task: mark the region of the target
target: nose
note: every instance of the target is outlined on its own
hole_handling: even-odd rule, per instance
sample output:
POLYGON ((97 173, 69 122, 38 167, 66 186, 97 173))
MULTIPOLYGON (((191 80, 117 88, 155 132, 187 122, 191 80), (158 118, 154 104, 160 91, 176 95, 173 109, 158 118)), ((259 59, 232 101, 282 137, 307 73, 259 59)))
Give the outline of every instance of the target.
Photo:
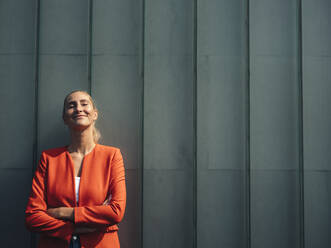
POLYGON ((79 112, 83 111, 82 110, 82 107, 79 103, 76 107, 76 111, 79 112))

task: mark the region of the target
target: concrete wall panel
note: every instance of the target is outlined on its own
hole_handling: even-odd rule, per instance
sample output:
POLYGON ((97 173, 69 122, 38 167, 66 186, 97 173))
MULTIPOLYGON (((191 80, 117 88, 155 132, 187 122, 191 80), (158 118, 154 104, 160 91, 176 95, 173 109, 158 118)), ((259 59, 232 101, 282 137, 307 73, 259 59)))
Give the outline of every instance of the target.
POLYGON ((193 70, 192 51, 193 39, 192 35, 193 5, 191 1, 183 0, 160 0, 156 1, 145 1, 145 33, 144 60, 145 64, 144 77, 144 145, 143 200, 143 241, 144 247, 190 247, 193 243, 193 179, 193 111, 193 70), (159 229, 155 233, 155 228, 159 229))
POLYGON ((327 246, 331 242, 329 232, 331 225, 329 216, 330 216, 331 199, 330 196, 331 187, 330 180, 330 172, 320 171, 309 171, 305 173, 305 224, 306 222, 305 229, 306 247, 311 248, 322 248, 327 246))
POLYGON ((327 230, 330 230, 330 217, 331 213, 330 208, 330 173, 331 167, 329 162, 331 158, 329 149, 330 145, 330 128, 331 122, 330 113, 331 75, 330 68, 331 62, 330 58, 331 54, 331 34, 329 30, 331 19, 330 13, 331 5, 330 1, 320 0, 314 2, 303 0, 302 5, 303 31, 302 29, 303 55, 303 97, 304 101, 303 108, 304 137, 303 137, 305 177, 305 235, 307 248, 317 248, 329 246, 331 242, 329 234, 327 230))
POLYGON ((28 54, 14 54, 10 55, 0 55, 0 102, 3 107, 0 110, 1 121, 0 126, 2 132, 0 144, 1 144, 0 155, 1 157, 0 168, 23 168, 27 169, 32 167, 31 166, 33 155, 34 127, 34 111, 35 91, 33 79, 34 73, 33 56, 28 54))
POLYGON ((28 0, 24 1, 16 0, 2 0, 0 4, 0 32, 1 36, 0 43, 0 54, 17 53, 19 54, 24 53, 32 54, 34 50, 35 34, 36 0, 28 0))
POLYGON ((246 109, 248 83, 247 76, 247 28, 245 24, 247 17, 247 7, 243 1, 198 1, 197 12, 197 139, 197 247, 223 247, 240 248, 246 246, 245 219, 245 193, 244 172, 246 165, 247 122, 246 109))
POLYGON ((31 169, 4 169, 0 168, 0 193, 2 200, 1 199, 0 209, 1 213, 0 219, 1 223, 0 227, 1 239, 2 246, 7 247, 30 247, 30 233, 26 229, 24 223, 24 214, 25 208, 30 191, 31 187, 31 169))
POLYGON ((144 207, 143 222, 144 220, 143 241, 144 247, 156 247, 163 248, 172 247, 176 248, 187 247, 192 247, 193 242, 192 197, 192 174, 186 171, 170 170, 144 170, 144 207))
POLYGON ((299 207, 298 182, 298 172, 293 171, 291 172, 283 171, 257 170, 252 172, 252 187, 251 206, 252 210, 251 214, 252 222, 251 230, 252 234, 252 247, 257 248, 261 248, 268 247, 272 248, 287 247, 299 247, 300 242, 299 235, 299 217, 300 219, 298 208, 299 207))
POLYGON ((40 52, 49 54, 85 54, 87 50, 88 34, 87 36, 88 18, 88 1, 72 0, 71 1, 61 0, 54 1, 50 0, 44 0, 40 2, 40 52))
POLYGON ((299 176, 299 161, 300 155, 299 137, 300 133, 299 124, 300 115, 299 110, 299 80, 297 75, 299 70, 298 51, 299 32, 298 27, 297 1, 250 1, 250 95, 251 103, 250 107, 251 167, 251 213, 252 247, 299 247, 300 241, 300 218, 299 197, 300 193, 299 176))
POLYGON ((198 232, 197 247, 214 247, 217 243, 217 246, 222 247, 240 248, 245 247, 244 221, 245 209, 244 207, 243 174, 240 170, 231 170, 227 171, 223 170, 207 170, 199 172, 198 177, 199 181, 198 186, 198 232))

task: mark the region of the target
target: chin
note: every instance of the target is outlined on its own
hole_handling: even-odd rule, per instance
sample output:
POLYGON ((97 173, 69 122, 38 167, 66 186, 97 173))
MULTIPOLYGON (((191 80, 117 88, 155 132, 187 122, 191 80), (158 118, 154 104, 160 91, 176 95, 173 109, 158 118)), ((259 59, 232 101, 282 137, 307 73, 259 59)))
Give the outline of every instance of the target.
POLYGON ((90 127, 92 125, 89 123, 75 123, 71 125, 70 124, 70 129, 77 130, 83 130, 90 127))

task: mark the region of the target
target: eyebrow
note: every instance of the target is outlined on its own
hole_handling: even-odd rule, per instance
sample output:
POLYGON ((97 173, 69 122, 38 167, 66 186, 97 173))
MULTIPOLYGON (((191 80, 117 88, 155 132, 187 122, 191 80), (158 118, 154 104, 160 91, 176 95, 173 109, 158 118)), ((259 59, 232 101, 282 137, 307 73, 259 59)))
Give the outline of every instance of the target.
MULTIPOLYGON (((67 103, 69 104, 67 105, 74 104, 76 103, 76 101, 71 101, 67 103)), ((82 99, 82 100, 79 101, 81 102, 88 102, 90 101, 86 99, 82 99)))

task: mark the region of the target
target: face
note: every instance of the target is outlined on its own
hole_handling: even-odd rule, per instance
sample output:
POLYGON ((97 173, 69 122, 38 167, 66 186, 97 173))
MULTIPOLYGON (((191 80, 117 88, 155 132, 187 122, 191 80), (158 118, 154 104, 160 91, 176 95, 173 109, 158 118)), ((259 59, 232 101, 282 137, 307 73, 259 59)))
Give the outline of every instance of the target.
POLYGON ((98 112, 94 108, 92 103, 88 95, 83 92, 74 92, 68 97, 65 103, 64 110, 64 114, 63 118, 65 123, 69 128, 78 129, 84 129, 94 124, 98 117, 98 112))

